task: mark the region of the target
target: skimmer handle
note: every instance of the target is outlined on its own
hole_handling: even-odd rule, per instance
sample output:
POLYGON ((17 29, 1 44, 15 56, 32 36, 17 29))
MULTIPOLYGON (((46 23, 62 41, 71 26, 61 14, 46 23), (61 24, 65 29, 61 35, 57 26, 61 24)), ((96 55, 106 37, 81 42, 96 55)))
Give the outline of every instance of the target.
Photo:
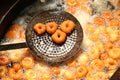
POLYGON ((28 47, 26 43, 27 42, 22 42, 24 43, 18 43, 10 44, 0 45, 0 51, 9 50, 22 48, 27 48, 28 47))

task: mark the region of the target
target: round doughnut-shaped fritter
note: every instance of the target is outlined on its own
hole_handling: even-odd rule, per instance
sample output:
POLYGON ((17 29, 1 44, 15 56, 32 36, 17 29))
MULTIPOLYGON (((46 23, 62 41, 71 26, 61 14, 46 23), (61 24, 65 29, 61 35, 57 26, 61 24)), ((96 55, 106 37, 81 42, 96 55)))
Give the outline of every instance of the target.
POLYGON ((0 55, 0 65, 5 65, 10 63, 11 61, 11 60, 8 56, 4 55, 0 55))
POLYGON ((107 58, 105 61, 105 65, 109 70, 113 69, 117 69, 118 65, 119 65, 115 59, 111 58, 107 58))
POLYGON ((115 11, 114 16, 115 18, 119 20, 120 18, 120 9, 119 9, 115 11))
POLYGON ((4 66, 0 66, 0 77, 6 76, 5 75, 7 72, 7 68, 4 66))
POLYGON ((104 65, 102 60, 98 59, 94 59, 91 63, 91 66, 94 70, 98 71, 103 70, 105 66, 104 65))
POLYGON ((33 29, 34 29, 36 33, 41 34, 43 34, 46 30, 45 25, 41 23, 38 23, 34 25, 33 29))
POLYGON ((34 65, 34 59, 31 57, 26 57, 22 59, 21 64, 23 68, 27 69, 31 69, 34 65))
POLYGON ((70 20, 67 20, 62 23, 61 24, 60 29, 67 34, 69 34, 73 31, 75 27, 75 23, 74 22, 70 20))
POLYGON ((108 53, 109 56, 114 59, 119 59, 120 58, 120 54, 119 51, 120 53, 120 48, 113 48, 109 50, 108 53))
POLYGON ((9 68, 8 71, 8 76, 14 80, 21 80, 23 73, 23 71, 21 70, 15 71, 15 69, 13 68, 9 68))
POLYGON ((54 22, 50 22, 46 24, 46 31, 50 34, 56 33, 54 32, 57 30, 58 26, 58 24, 54 22))
POLYGON ((87 72, 87 67, 85 66, 79 66, 78 68, 77 66, 75 73, 77 78, 81 78, 85 76, 86 76, 86 75, 88 71, 87 72))
POLYGON ((14 30, 9 30, 5 35, 5 37, 9 39, 13 39, 19 37, 19 32, 18 32, 14 30))
POLYGON ((65 42, 66 38, 66 33, 65 33, 62 31, 58 29, 57 31, 56 29, 56 31, 52 36, 53 43, 54 42, 58 44, 63 44, 61 43, 65 42))
POLYGON ((20 63, 17 62, 13 64, 13 67, 15 70, 16 71, 20 70, 22 67, 20 63))

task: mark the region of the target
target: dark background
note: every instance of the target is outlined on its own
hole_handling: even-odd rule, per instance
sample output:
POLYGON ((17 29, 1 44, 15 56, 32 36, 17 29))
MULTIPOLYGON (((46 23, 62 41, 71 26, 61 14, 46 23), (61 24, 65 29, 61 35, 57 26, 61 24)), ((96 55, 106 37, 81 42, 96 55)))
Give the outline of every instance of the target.
POLYGON ((11 21, 13 21, 19 13, 19 12, 29 5, 36 1, 37 0, 1 0, 0 3, 0 41, 2 39, 7 30, 11 24, 11 21))

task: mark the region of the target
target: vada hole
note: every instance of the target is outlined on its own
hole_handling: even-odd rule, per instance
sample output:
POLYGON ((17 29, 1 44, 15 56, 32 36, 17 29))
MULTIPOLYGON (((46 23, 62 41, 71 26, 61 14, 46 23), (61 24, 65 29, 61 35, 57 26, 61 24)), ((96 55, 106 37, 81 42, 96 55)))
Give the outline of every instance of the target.
POLYGON ((37 28, 42 29, 42 27, 40 26, 37 28))
POLYGON ((114 63, 113 62, 109 62, 110 65, 114 65, 114 63))
POLYGON ((59 33, 58 38, 60 38, 60 34, 59 33))
POLYGON ((69 27, 68 23, 67 25, 66 23, 66 27, 69 27))
POLYGON ((81 73, 83 70, 84 69, 80 69, 77 71, 81 73))
POLYGON ((6 61, 4 57, 3 59, 1 56, 0 61, 1 59, 4 63, 6 61))
POLYGON ((53 26, 50 26, 50 28, 53 28, 53 26))

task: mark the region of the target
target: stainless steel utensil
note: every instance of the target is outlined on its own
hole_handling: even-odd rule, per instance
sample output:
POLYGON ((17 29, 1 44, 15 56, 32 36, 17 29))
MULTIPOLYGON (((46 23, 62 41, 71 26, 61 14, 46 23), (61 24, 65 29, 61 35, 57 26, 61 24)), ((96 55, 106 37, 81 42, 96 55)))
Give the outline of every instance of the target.
POLYGON ((41 12, 34 16, 32 20, 28 23, 26 30, 26 42, 24 43, 16 44, 4 45, 0 45, 0 50, 4 50, 21 48, 29 47, 33 53, 33 55, 37 58, 41 59, 45 61, 53 63, 60 62, 64 61, 68 59, 74 55, 79 51, 81 42, 82 42, 83 36, 83 31, 81 26, 78 20, 72 15, 64 11, 58 11, 51 10, 47 11, 41 12), (64 44, 59 45, 54 43, 51 38, 51 34, 50 36, 48 33, 46 33, 42 35, 38 35, 33 29, 33 27, 35 24, 40 22, 46 24, 46 23, 54 21, 59 25, 64 21, 66 20, 72 20, 76 25, 75 29, 68 37, 67 35, 67 39, 64 44), (18 45, 20 46, 17 46, 18 45))

